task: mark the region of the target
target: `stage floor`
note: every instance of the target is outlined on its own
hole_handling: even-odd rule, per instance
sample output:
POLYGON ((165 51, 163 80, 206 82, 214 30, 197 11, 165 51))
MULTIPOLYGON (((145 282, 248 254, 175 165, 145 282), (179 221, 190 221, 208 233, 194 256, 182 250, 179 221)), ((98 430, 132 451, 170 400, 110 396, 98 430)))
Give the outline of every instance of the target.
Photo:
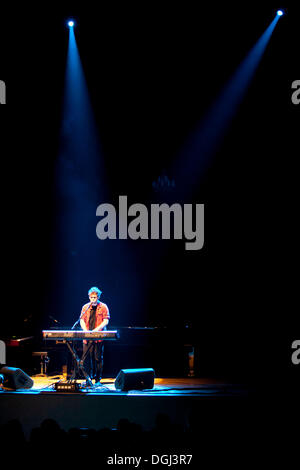
MULTIPOLYGON (((143 396, 164 395, 196 395, 201 396, 216 395, 229 396, 244 395, 248 393, 246 389, 242 385, 225 383, 214 379, 202 378, 155 378, 153 389, 141 390, 132 390, 125 392, 116 389, 114 384, 115 378, 103 378, 100 386, 89 388, 84 388, 85 380, 78 380, 81 386, 81 394, 122 395, 139 395, 143 396)), ((49 376, 41 376, 37 375, 31 377, 35 383, 31 389, 7 390, 3 390, 3 394, 27 394, 52 393, 65 395, 68 392, 56 392, 53 385, 58 382, 64 382, 65 378, 61 375, 49 376)))

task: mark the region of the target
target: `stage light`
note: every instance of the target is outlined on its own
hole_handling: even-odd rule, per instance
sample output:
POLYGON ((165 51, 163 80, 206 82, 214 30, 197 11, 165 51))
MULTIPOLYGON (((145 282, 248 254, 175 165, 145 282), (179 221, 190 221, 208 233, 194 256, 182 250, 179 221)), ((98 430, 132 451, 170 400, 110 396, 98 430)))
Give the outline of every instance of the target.
MULTIPOLYGON (((221 142, 225 137, 232 122, 241 104, 254 77, 276 25, 281 17, 273 11, 274 17, 269 25, 239 65, 233 75, 225 85, 207 112, 193 132, 169 171, 174 179, 180 179, 182 190, 180 197, 186 199, 188 193, 199 187, 199 180, 207 170, 219 148, 221 142)), ((177 187, 177 194, 181 190, 177 187)))
POLYGON ((74 22, 75 21, 71 20, 69 22, 68 20, 68 25, 70 28, 74 26, 74 22))
POLYGON ((284 15, 284 11, 282 10, 278 10, 277 12, 277 16, 281 16, 284 15))

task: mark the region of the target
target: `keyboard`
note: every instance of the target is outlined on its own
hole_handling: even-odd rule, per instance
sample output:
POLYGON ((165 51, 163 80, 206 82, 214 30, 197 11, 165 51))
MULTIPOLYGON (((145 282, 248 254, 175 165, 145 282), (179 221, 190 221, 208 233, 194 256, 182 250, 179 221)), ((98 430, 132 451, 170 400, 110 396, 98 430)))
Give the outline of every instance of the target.
POLYGON ((119 338, 118 330, 104 330, 96 332, 91 331, 87 331, 79 330, 81 331, 73 330, 43 330, 42 333, 44 339, 51 340, 90 340, 94 341, 99 340, 115 340, 119 338))

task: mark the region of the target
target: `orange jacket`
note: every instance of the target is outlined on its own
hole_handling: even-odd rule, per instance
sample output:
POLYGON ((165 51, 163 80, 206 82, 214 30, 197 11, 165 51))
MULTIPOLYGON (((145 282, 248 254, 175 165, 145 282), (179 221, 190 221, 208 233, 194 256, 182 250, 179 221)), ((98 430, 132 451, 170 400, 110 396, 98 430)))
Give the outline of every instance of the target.
MULTIPOLYGON (((104 319, 108 319, 109 321, 110 317, 109 310, 106 304, 99 301, 98 302, 95 317, 95 328, 96 328, 102 323, 104 319)), ((81 311, 80 320, 83 320, 85 324, 87 329, 89 329, 89 320, 92 308, 92 306, 91 301, 83 306, 81 311)), ((86 339, 83 343, 87 343, 86 339)), ((99 340, 99 342, 101 341, 103 340, 99 340)))

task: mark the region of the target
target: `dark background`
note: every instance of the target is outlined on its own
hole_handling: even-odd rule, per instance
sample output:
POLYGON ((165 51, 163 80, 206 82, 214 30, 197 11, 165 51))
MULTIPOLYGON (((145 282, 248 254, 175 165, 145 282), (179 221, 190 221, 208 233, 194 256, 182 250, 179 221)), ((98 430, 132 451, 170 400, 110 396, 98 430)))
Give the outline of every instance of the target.
POLYGON ((110 200, 101 202, 116 202, 119 195, 126 194, 130 203, 176 202, 188 182, 176 177, 174 192, 154 192, 152 184, 162 174, 173 177, 168 170, 189 136, 238 65, 272 20, 279 5, 204 6, 194 3, 177 6, 170 2, 99 5, 85 4, 80 9, 55 7, 9 12, 1 17, 1 78, 7 85, 7 105, 1 107, 2 219, 2 336, 34 334, 38 341, 42 329, 53 326, 49 316, 58 319, 61 326, 71 326, 77 318, 90 286, 96 284, 104 291, 103 300, 111 309, 111 326, 165 326, 163 340, 143 339, 151 351, 144 362, 136 363, 137 351, 111 345, 108 363, 118 354, 117 364, 138 366, 164 363, 161 374, 173 373, 184 343, 193 342, 197 347, 197 374, 219 375, 236 380, 268 380, 279 376, 295 378, 299 373, 291 363, 291 343, 299 334, 299 315, 295 297, 298 259, 297 226, 297 162, 300 107, 291 103, 291 83, 299 77, 299 16, 295 8, 288 8, 288 15, 279 21, 252 83, 227 134, 188 202, 205 204, 205 245, 201 251, 186 251, 181 241, 105 241, 116 246, 115 260, 99 257, 100 241, 87 239, 95 253, 95 262, 86 262, 78 257, 71 260, 83 274, 75 279, 69 308, 61 307, 63 285, 53 283, 53 270, 56 206, 54 177, 60 142, 61 113, 68 34, 65 22, 71 16, 77 23, 75 32, 98 129, 110 200), (118 250, 122 251, 122 260, 118 265, 118 250))

